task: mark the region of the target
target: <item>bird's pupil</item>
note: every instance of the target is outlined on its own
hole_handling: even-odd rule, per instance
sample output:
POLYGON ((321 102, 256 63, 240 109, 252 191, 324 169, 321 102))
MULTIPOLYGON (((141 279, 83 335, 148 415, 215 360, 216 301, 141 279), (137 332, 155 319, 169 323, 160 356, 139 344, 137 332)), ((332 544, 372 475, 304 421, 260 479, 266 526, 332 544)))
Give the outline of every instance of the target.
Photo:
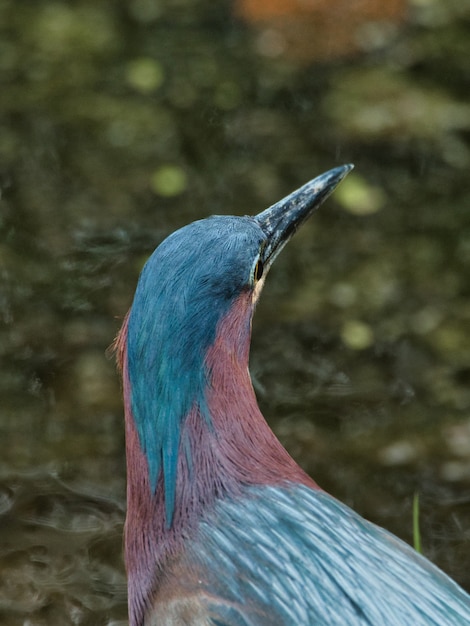
POLYGON ((258 261, 256 264, 254 272, 254 278, 257 282, 262 277, 263 273, 263 264, 261 260, 258 260, 258 261))

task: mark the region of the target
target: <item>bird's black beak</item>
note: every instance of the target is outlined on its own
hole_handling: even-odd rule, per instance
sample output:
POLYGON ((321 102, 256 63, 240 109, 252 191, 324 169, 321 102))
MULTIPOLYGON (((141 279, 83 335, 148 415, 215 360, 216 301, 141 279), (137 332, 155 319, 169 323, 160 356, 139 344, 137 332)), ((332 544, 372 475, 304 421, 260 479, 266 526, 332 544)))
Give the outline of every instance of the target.
POLYGON ((353 164, 347 164, 330 170, 307 183, 303 186, 256 216, 255 218, 267 236, 267 242, 262 255, 263 265, 268 268, 285 245, 297 230, 324 201, 334 190, 341 181, 353 168, 353 164))

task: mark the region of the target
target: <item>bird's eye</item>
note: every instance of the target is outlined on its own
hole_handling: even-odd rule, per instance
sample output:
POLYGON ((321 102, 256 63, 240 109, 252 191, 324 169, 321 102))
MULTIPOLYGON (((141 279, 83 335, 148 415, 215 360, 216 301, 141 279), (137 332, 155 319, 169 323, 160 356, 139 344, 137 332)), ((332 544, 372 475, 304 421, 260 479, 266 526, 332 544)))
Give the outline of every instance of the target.
POLYGON ((263 269, 264 269, 262 261, 259 258, 254 268, 253 275, 254 281, 256 282, 260 280, 263 274, 263 269))

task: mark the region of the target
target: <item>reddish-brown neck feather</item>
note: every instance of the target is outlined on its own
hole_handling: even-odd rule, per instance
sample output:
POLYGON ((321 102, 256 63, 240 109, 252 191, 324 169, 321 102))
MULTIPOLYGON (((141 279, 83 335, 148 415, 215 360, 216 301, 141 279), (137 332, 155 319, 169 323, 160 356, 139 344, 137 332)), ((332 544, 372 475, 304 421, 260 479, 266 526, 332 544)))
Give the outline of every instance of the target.
POLYGON ((210 388, 207 394, 208 408, 213 421, 218 455, 227 475, 246 485, 275 485, 290 481, 315 486, 314 482, 294 461, 273 433, 260 411, 254 393, 248 368, 249 347, 251 334, 252 294, 248 292, 240 297, 219 325, 215 342, 207 352, 206 365, 210 374, 210 388))
POLYGON ((147 458, 142 450, 132 414, 126 354, 127 317, 115 344, 123 379, 126 424, 127 482, 127 500, 128 508, 125 531, 125 548, 128 577, 130 624, 139 624, 149 606, 167 567, 184 551, 184 538, 190 536, 192 530, 216 498, 237 497, 244 487, 252 485, 277 485, 290 481, 314 487, 318 487, 293 460, 272 432, 258 408, 248 369, 249 344, 251 332, 252 294, 247 292, 239 298, 218 325, 215 342, 208 350, 205 361, 208 377, 208 387, 205 394, 210 420, 204 419, 196 408, 186 417, 182 428, 178 464, 175 509, 174 517, 170 529, 165 524, 163 483, 160 477, 155 494, 150 493, 147 458))

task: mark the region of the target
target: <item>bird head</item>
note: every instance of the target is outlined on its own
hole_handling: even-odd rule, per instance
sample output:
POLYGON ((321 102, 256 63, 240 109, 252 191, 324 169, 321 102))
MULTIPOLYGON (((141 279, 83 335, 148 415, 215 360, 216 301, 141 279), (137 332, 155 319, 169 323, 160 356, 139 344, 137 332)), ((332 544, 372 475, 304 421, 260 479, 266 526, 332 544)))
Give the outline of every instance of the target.
POLYGON ((234 310, 238 310, 237 325, 226 338, 233 350, 230 359, 247 361, 252 314, 267 273, 275 258, 297 229, 328 196, 351 169, 352 165, 344 165, 323 174, 256 216, 214 216, 190 224, 173 233, 160 244, 147 262, 140 277, 127 325, 127 367, 130 395, 129 402, 141 447, 148 461, 150 487, 153 492, 162 473, 167 520, 171 520, 174 504, 177 464, 181 440, 182 425, 189 412, 196 409, 210 426, 211 416, 207 406, 207 390, 210 385, 210 374, 206 365, 206 354, 216 340, 222 320, 234 310))

